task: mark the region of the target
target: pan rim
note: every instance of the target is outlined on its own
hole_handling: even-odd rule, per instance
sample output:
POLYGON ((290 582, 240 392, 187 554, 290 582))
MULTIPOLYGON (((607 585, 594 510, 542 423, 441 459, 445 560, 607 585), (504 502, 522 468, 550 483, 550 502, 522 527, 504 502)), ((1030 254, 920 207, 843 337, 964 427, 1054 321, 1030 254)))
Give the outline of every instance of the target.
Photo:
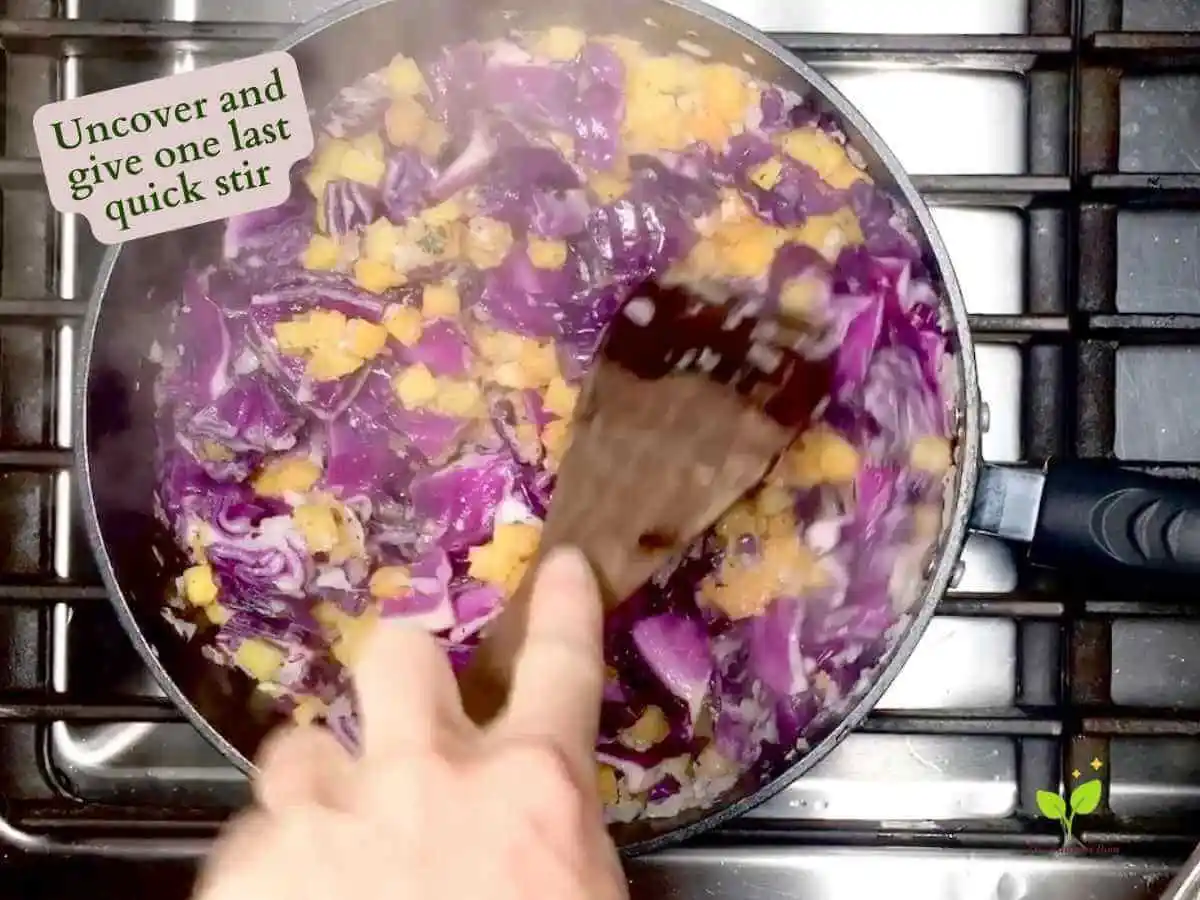
MULTIPOLYGON (((892 180, 889 188, 900 196, 917 221, 921 238, 936 261, 957 347, 955 358, 957 435, 955 470, 941 536, 932 553, 932 566, 903 631, 873 669, 872 684, 829 731, 798 758, 752 792, 733 802, 702 811, 698 819, 657 836, 620 846, 620 854, 628 859, 679 843, 740 816, 778 794, 822 761, 872 711, 914 652, 949 585, 967 535, 969 514, 980 468, 981 407, 975 358, 963 296, 946 248, 927 205, 895 155, 862 114, 824 76, 756 28, 700 0, 642 0, 648 4, 671 6, 710 21, 753 45, 794 73, 835 110, 839 122, 869 145, 892 180)), ((90 297, 80 336, 81 344, 73 389, 74 469, 88 541, 111 604, 128 635, 142 634, 123 590, 117 580, 110 555, 101 534, 92 483, 88 433, 88 388, 99 317, 123 244, 112 245, 105 250, 90 297)), ((170 675, 147 640, 132 640, 138 653, 167 698, 202 735, 248 776, 257 768, 203 716, 170 675)), ((369 10, 398 0, 353 0, 306 23, 268 49, 288 51, 320 33, 369 10)))

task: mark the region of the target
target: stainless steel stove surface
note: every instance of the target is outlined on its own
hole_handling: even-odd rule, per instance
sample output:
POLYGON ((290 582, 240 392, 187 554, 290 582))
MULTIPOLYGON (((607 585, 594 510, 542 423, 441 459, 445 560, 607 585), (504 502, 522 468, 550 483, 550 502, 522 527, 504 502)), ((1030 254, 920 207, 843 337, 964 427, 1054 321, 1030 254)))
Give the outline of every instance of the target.
MULTIPOLYGON (((1115 456, 1136 466, 1187 476, 1200 474, 1200 210, 1200 2, 1190 0, 1043 0, 722 0, 721 4, 819 65, 876 125, 931 201, 972 312, 988 425, 983 452, 993 461, 1115 456)), ((1030 570, 999 542, 973 537, 940 614, 876 714, 813 773, 724 831, 631 865, 635 897, 799 897, 834 900, 880 894, 936 900, 1153 897, 1200 833, 1200 655, 1200 617, 1185 587, 1095 582, 1085 573, 1056 577, 1030 570), (1099 810, 1079 818, 1067 853, 1058 825, 1040 816, 1035 795, 1094 778, 1105 786, 1099 810)), ((8 538, 0 548, 0 792, 5 797, 0 835, 6 864, 36 881, 85 856, 151 861, 201 851, 216 822, 247 796, 245 780, 162 700, 113 619, 81 535, 71 494, 69 398, 75 334, 101 253, 84 223, 53 213, 41 182, 30 122, 38 105, 253 52, 336 0, 14 0, 0 6, 5 108, 0 187, 0 526, 8 538)), ((117 863, 80 863, 93 897, 117 863)))

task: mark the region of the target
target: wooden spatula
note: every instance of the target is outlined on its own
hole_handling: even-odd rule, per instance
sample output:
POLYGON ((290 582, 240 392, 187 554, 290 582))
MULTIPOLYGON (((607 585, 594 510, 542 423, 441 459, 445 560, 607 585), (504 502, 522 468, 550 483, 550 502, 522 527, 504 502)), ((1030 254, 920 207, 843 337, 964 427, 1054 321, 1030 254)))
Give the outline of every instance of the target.
POLYGON ((757 485, 830 391, 830 365, 806 361, 788 347, 788 335, 779 322, 758 318, 732 302, 680 288, 648 284, 639 289, 611 322, 577 406, 569 447, 562 461, 537 555, 519 587, 487 631, 459 680, 464 706, 473 720, 482 725, 498 715, 507 698, 515 655, 524 637, 533 577, 542 558, 556 545, 571 544, 583 551, 597 573, 607 609, 618 605, 708 528, 741 497, 757 485))

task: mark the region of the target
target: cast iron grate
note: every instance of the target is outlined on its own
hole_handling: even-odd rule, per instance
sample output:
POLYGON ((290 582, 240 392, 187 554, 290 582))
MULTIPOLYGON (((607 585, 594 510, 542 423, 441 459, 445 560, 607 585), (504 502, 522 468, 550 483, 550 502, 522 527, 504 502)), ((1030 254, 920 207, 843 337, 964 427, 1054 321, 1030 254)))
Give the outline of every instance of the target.
MULTIPOLYGON (((783 44, 816 63, 869 61, 1000 71, 1023 79, 1028 97, 1027 175, 918 175, 917 184, 932 204, 1006 209, 1022 217, 1025 227, 1024 313, 970 317, 977 341, 1018 347, 1024 362, 1021 448, 1029 462, 1053 456, 1106 457, 1114 455, 1117 350, 1123 346, 1198 343, 1200 315, 1120 312, 1117 308, 1117 221, 1120 210, 1145 207, 1183 209, 1200 206, 1200 171, 1126 172, 1119 171, 1120 84, 1126 73, 1200 70, 1200 32, 1121 32, 1121 0, 1030 0, 1029 34, 980 36, 777 34, 783 44)), ((0 40, 5 50, 6 136, 0 167, 4 230, 0 309, 0 525, 8 535, 26 535, 0 554, 0 631, 12 662, 0 688, 0 747, 25 761, 3 775, 5 807, 0 833, 19 849, 59 848, 147 858, 197 851, 217 823, 212 810, 88 804, 69 795, 47 765, 46 734, 52 721, 180 721, 180 715, 162 700, 50 689, 48 649, 53 607, 105 603, 105 596, 83 552, 69 573, 55 572, 53 533, 70 459, 56 403, 58 356, 71 350, 60 329, 77 324, 85 311, 85 290, 70 288, 53 254, 61 236, 48 227, 17 247, 7 239, 17 220, 55 221, 45 200, 27 123, 33 107, 61 92, 62 58, 94 54, 149 53, 166 46, 227 54, 248 53, 287 32, 284 25, 66 20, 41 2, 18 7, 28 17, 0 18, 0 40)), ((1194 618, 1198 608, 1182 587, 1132 589, 1021 569, 1018 588, 1010 594, 959 594, 942 602, 942 614, 1015 619, 1018 638, 1018 693, 1011 709, 874 713, 865 730, 908 735, 991 735, 1012 738, 1018 746, 1019 810, 1005 819, 867 827, 863 823, 742 821, 704 840, 714 844, 753 839, 758 841, 981 848, 1056 848, 1062 840, 1056 825, 1038 817, 1033 793, 1108 751, 1115 738, 1173 736, 1200 739, 1200 710, 1124 708, 1113 702, 1111 687, 1112 620, 1117 617, 1194 618)), ((1200 829, 1182 816, 1129 819, 1110 813, 1106 802, 1080 835, 1085 842, 1178 855, 1200 837, 1200 829)), ((1200 462, 1181 460, 1128 460, 1132 466, 1184 477, 1200 477, 1200 462)))

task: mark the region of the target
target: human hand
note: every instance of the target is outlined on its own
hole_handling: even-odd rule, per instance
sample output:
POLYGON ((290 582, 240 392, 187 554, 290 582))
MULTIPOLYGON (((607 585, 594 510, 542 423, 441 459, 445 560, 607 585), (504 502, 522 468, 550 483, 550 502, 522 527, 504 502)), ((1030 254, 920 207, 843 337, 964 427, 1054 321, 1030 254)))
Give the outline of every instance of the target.
POLYGON ((594 758, 603 680, 602 607, 594 577, 582 555, 573 550, 553 552, 539 571, 530 605, 527 638, 517 658, 510 701, 500 719, 480 730, 465 715, 449 660, 432 636, 392 621, 379 626, 354 673, 362 725, 361 753, 352 758, 323 727, 295 728, 271 737, 260 754, 255 806, 232 823, 217 844, 198 885, 197 900, 298 900, 349 897, 359 900, 521 900, 550 897, 560 900, 624 900, 629 894, 616 852, 603 823, 594 758))

